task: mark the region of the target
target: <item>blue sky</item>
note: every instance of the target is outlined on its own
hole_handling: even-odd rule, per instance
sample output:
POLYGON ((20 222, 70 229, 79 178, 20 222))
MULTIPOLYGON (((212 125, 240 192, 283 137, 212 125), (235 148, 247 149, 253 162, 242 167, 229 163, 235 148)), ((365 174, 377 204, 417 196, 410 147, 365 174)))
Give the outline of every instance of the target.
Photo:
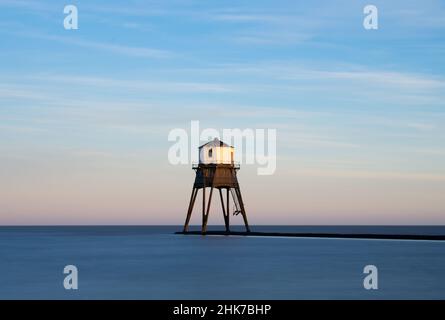
POLYGON ((167 162, 168 132, 174 128, 189 128, 191 120, 200 120, 202 128, 276 128, 278 136, 277 173, 270 177, 258 177, 254 168, 243 167, 240 175, 252 223, 319 223, 323 224, 368 223, 445 223, 445 129, 445 63, 445 4, 440 1, 248 1, 26 1, 0 0, 0 190, 3 195, 0 223, 10 224, 85 223, 182 223, 194 174, 188 166, 172 166, 167 162), (79 9, 79 30, 63 29, 63 6, 74 3, 79 9), (363 29, 363 6, 372 3, 379 9, 379 30, 363 29))

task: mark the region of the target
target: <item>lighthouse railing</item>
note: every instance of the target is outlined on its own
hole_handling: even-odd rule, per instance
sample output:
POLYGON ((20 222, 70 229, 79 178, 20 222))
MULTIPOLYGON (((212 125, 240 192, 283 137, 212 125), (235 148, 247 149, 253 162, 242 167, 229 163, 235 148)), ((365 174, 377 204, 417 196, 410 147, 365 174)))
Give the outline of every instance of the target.
POLYGON ((240 169, 240 162, 234 162, 230 163, 192 163, 192 169, 196 169, 203 165, 221 165, 232 166, 236 169, 240 169))

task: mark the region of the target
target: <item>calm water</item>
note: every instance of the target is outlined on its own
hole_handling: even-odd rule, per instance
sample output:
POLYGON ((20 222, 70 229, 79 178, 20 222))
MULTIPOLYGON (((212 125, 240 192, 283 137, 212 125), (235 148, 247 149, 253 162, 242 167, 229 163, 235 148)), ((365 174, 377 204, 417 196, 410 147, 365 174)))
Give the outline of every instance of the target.
MULTIPOLYGON (((118 226, 114 227, 0 227, 0 299, 16 298, 37 299, 55 298, 60 299, 320 299, 445 299, 445 242, 431 241, 367 240, 343 239, 238 237, 173 235, 182 228, 173 226, 155 226, 139 227, 118 226), (63 288, 63 267, 69 264, 77 265, 79 272, 79 291, 68 291, 63 288), (363 290, 363 267, 368 264, 377 265, 379 272, 379 289, 372 291, 363 290)), ((309 232, 445 234, 445 227, 297 227, 260 226, 251 228, 255 231, 309 232)))

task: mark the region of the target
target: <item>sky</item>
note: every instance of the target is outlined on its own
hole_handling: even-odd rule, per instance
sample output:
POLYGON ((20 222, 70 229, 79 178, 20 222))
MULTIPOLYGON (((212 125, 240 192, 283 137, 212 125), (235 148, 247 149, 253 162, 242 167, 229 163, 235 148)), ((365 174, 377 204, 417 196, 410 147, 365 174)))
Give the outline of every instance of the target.
MULTIPOLYGON (((105 224, 183 224, 194 178, 191 165, 173 165, 168 162, 169 132, 176 128, 190 129, 190 121, 198 120, 201 128, 277 129, 276 172, 272 175, 258 175, 256 164, 240 166, 239 179, 250 224, 445 224, 445 3, 439 0, 411 1, 199 1, 195 0, 119 1, 0 0, 0 225, 105 224), (69 3, 78 7, 78 30, 65 30, 63 7, 69 3), (365 30, 363 9, 368 3, 378 7, 378 30, 365 30)), ((208 224, 223 224, 219 203, 215 200, 208 224)), ((200 211, 195 210, 191 224, 200 224, 200 211)), ((241 217, 235 217, 231 222, 241 224, 241 217)))

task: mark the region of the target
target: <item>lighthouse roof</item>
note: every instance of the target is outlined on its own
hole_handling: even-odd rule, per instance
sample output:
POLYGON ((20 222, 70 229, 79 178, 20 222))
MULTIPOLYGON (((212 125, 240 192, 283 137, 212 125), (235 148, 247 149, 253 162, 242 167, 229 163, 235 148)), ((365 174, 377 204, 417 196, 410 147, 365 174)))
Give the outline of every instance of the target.
POLYGON ((233 148, 233 147, 225 143, 217 138, 214 138, 214 139, 200 146, 199 149, 200 149, 205 146, 214 147, 229 147, 233 148))

